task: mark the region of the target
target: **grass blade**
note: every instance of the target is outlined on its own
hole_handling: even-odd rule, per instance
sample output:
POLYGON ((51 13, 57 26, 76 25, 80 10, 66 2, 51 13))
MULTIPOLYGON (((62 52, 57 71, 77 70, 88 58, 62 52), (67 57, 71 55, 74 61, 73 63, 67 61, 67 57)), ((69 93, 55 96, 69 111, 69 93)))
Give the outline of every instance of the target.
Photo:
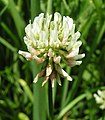
POLYGON ((40 12, 40 0, 31 0, 31 20, 33 20, 35 16, 37 16, 40 12))
POLYGON ((0 43, 1 43, 6 47, 13 52, 16 52, 18 50, 14 47, 4 39, 5 38, 0 37, 0 43))
POLYGON ((48 0, 47 7, 47 13, 51 14, 52 12, 52 10, 53 0, 48 0))
POLYGON ((71 102, 64 108, 62 109, 57 118, 58 120, 62 118, 65 114, 66 113, 75 105, 80 101, 86 97, 86 94, 83 94, 81 95, 76 98, 71 102))
POLYGON ((6 7, 8 4, 8 10, 9 10, 11 15, 12 15, 16 28, 20 38, 24 37, 23 36, 24 31, 25 23, 23 19, 18 12, 16 8, 16 6, 13 0, 7 0, 9 1, 2 0, 2 1, 5 5, 6 7))
MULTIPOLYGON (((45 87, 43 87, 41 86, 42 82, 43 81, 39 79, 39 81, 35 84, 33 84, 34 101, 33 106, 33 120, 46 120, 46 105, 47 107, 46 98, 45 87)), ((39 1, 37 0, 31 0, 31 19, 33 20, 35 16, 39 14, 40 10, 40 0, 39 1)), ((36 75, 40 70, 40 65, 37 65, 33 60, 31 63, 31 67, 34 78, 36 75)))
POLYGON ((1 24, 1 26, 6 32, 15 42, 18 47, 19 45, 19 44, 18 40, 11 30, 9 29, 5 23, 1 22, 0 26, 1 24))
POLYGON ((29 87, 25 81, 26 80, 20 79, 19 78, 19 82, 20 84, 23 88, 25 92, 29 98, 32 103, 33 103, 33 95, 29 87))

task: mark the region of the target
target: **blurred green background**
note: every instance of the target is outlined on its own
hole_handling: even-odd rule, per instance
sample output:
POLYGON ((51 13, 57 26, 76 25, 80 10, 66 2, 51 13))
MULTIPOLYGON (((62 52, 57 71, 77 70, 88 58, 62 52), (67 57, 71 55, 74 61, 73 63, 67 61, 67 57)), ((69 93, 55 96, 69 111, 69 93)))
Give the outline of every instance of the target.
POLYGON ((38 71, 38 67, 35 63, 26 61, 24 58, 18 55, 18 49, 24 50, 28 50, 27 49, 24 43, 23 38, 25 34, 24 29, 27 24, 28 24, 30 19, 33 20, 34 16, 35 16, 42 12, 46 13, 48 10, 52 13, 57 11, 61 13, 61 14, 65 16, 69 16, 73 18, 76 25, 76 30, 79 30, 81 33, 81 40, 83 44, 80 50, 80 53, 85 53, 86 57, 83 59, 83 63, 79 66, 74 67, 70 68, 66 66, 63 66, 73 78, 72 83, 62 79, 62 87, 56 85, 53 91, 54 110, 55 120, 59 119, 60 120, 105 120, 101 118, 104 116, 105 112, 104 110, 100 110, 94 99, 93 94, 95 92, 99 89, 105 89, 105 28, 105 0, 45 0, 0 0, 0 120, 49 120, 47 116, 48 116, 47 99, 46 91, 47 87, 41 88, 40 83, 33 87, 33 79, 38 71), (36 115, 34 117, 34 111, 36 115), (33 100, 34 93, 35 96, 33 100))

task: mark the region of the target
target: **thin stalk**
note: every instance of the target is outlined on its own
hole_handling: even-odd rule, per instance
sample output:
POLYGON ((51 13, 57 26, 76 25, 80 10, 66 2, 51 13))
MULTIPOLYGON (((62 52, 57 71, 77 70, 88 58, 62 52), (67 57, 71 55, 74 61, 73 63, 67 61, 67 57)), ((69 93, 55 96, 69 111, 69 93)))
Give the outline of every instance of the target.
POLYGON ((20 13, 22 11, 22 7, 23 1, 22 0, 18 0, 17 4, 17 8, 19 11, 20 13))
POLYGON ((57 118, 57 120, 60 120, 72 107, 82 100, 88 95, 85 94, 83 94, 81 95, 76 98, 65 107, 61 110, 57 118))
POLYGON ((53 0, 48 0, 47 7, 47 13, 51 14, 52 12, 52 6, 53 0))
POLYGON ((17 49, 14 47, 8 42, 6 41, 8 40, 6 40, 0 36, 0 43, 2 44, 7 48, 13 52, 17 53, 17 49))
POLYGON ((64 6, 69 13, 71 11, 66 1, 67 0, 63 0, 64 6))
POLYGON ((29 99, 33 105, 33 95, 30 88, 29 87, 25 81, 26 80, 20 79, 18 80, 20 84, 23 88, 25 92, 29 98, 29 99))
POLYGON ((53 107, 55 103, 56 94, 57 88, 57 82, 55 80, 54 84, 54 88, 52 90, 53 102, 53 107))
POLYGON ((102 118, 102 120, 105 120, 105 114, 102 118))
POLYGON ((1 26, 6 32, 15 42, 16 45, 19 46, 19 43, 17 38, 13 33, 9 27, 3 22, 1 22, 0 26, 1 24, 1 26))
MULTIPOLYGON (((65 104, 64 105, 67 95, 69 85, 69 81, 67 80, 65 80, 63 86, 63 90, 61 102, 61 110, 63 108, 65 104)), ((69 74, 70 72, 70 67, 67 67, 66 70, 69 74)))
MULTIPOLYGON (((33 100, 34 98, 33 107, 33 120, 46 120, 46 99, 45 95, 46 97, 45 88, 43 87, 41 87, 42 80, 39 79, 37 83, 35 84, 33 84, 33 98, 34 96, 33 100)), ((40 0, 31 0, 31 19, 32 21, 35 17, 36 16, 40 13, 40 0)), ((33 74, 34 78, 36 75, 36 74, 40 72, 41 68, 41 66, 36 64, 33 60, 31 63, 31 67, 33 74)))
MULTIPOLYGON (((48 86, 48 94, 49 108, 49 120, 53 120, 53 93, 52 88, 51 81, 49 81, 48 86)), ((52 7, 53 3, 52 5, 53 1, 54 0, 48 0, 47 7, 47 13, 50 14, 52 13, 52 7)))
POLYGON ((5 6, 0 12, 0 18, 7 9, 8 5, 8 4, 6 5, 5 6))
POLYGON ((52 92, 52 88, 51 81, 49 81, 48 85, 49 83, 48 88, 48 94, 49 106, 49 119, 52 120, 53 120, 53 103, 52 92))
MULTIPOLYGON (((24 22, 22 15, 21 17, 20 15, 16 8, 16 4, 15 4, 14 0, 7 0, 9 1, 5 0, 2 0, 2 2, 6 5, 4 6, 9 6, 7 7, 14 21, 18 34, 21 40, 24 40, 22 39, 23 37, 25 24, 25 20, 24 22)), ((22 43, 23 43, 23 42, 22 41, 22 43)))
POLYGON ((40 12, 40 0, 31 0, 31 20, 33 20, 35 16, 37 16, 40 12))
MULTIPOLYGON (((39 79, 38 82, 33 84, 33 98, 34 96, 33 100, 34 98, 33 105, 33 120, 46 120, 47 110, 47 93, 45 89, 45 85, 44 87, 41 86, 43 81, 43 79, 39 79)), ((39 73, 41 70, 41 65, 37 64, 33 61, 32 61, 30 65, 30 66, 32 70, 34 78, 38 72, 39 73)))

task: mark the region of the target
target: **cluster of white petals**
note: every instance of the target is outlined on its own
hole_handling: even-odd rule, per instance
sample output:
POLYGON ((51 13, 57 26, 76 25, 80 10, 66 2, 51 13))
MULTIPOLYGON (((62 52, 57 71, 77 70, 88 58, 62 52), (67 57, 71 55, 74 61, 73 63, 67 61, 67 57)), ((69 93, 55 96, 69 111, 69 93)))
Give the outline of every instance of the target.
POLYGON ((50 15, 47 14, 46 16, 42 13, 34 19, 33 23, 30 22, 26 27, 25 29, 26 35, 24 38, 24 41, 27 47, 29 52, 21 51, 19 49, 19 54, 23 55, 27 60, 32 60, 34 59, 37 63, 41 63, 45 62, 45 68, 35 77, 34 82, 36 83, 39 77, 44 77, 44 83, 43 81, 42 86, 49 80, 51 80, 52 84, 52 87, 54 87, 54 82, 55 78, 58 82, 60 86, 61 85, 60 78, 62 76, 66 78, 70 81, 73 79, 61 68, 60 63, 63 62, 71 67, 76 65, 80 65, 82 62, 81 60, 77 61, 77 59, 80 59, 84 57, 86 55, 84 54, 79 54, 79 47, 80 47, 82 43, 81 41, 76 41, 79 39, 80 35, 79 31, 75 32, 75 24, 73 23, 73 19, 68 16, 61 16, 60 13, 56 12, 55 14, 54 12, 54 16, 50 15))
POLYGON ((105 90, 98 90, 96 95, 95 93, 94 96, 97 104, 99 104, 101 109, 105 109, 105 90))

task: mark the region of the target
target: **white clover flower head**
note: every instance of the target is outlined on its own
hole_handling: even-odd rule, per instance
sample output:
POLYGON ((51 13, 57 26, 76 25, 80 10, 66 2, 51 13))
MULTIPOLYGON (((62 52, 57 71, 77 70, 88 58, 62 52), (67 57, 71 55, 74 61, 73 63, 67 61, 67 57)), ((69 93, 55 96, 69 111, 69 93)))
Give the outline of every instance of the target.
POLYGON ((39 14, 39 16, 35 17, 35 18, 32 24, 31 21, 26 27, 25 29, 26 35, 24 38, 24 41, 27 47, 29 52, 21 51, 19 49, 19 54, 23 55, 27 60, 34 60, 38 63, 45 63, 45 68, 39 73, 37 75, 34 80, 35 84, 38 80, 38 78, 43 77, 44 77, 44 83, 43 81, 42 86, 49 80, 51 80, 52 84, 52 87, 54 87, 54 82, 55 78, 58 82, 60 86, 61 84, 60 78, 61 76, 67 78, 67 80, 72 81, 72 78, 61 68, 60 63, 63 62, 71 67, 77 65, 79 65, 83 62, 81 61, 77 61, 77 60, 82 58, 86 55, 84 54, 79 54, 79 47, 80 47, 82 43, 81 41, 76 41, 78 40, 80 36, 80 32, 75 32, 75 24, 73 23, 73 19, 68 16, 67 17, 63 16, 63 17, 57 12, 55 12, 54 14, 54 18, 52 15, 48 15, 47 13, 46 18, 44 14, 44 13, 39 14))
POLYGON ((100 106, 100 109, 103 109, 101 110, 105 109, 105 90, 98 90, 96 95, 95 93, 94 96, 97 104, 101 105, 100 106))

